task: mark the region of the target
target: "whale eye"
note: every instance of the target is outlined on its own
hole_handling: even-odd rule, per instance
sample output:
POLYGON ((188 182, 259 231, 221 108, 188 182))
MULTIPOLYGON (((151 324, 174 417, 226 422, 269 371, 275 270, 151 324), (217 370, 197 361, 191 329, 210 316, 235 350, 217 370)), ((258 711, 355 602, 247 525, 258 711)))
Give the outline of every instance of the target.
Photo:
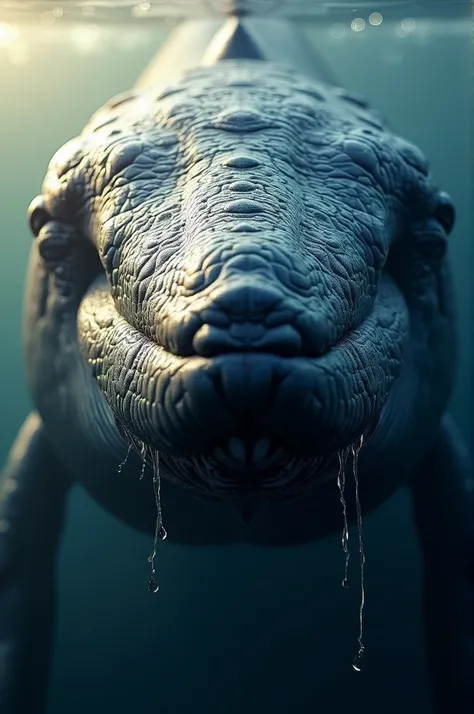
POLYGON ((29 206, 27 215, 30 228, 34 236, 37 237, 42 228, 50 221, 53 219, 45 207, 43 196, 37 196, 32 201, 29 206))
POLYGON ((446 192, 441 192, 438 197, 438 202, 434 213, 434 217, 442 227, 447 234, 450 234, 455 224, 455 209, 451 198, 446 192))

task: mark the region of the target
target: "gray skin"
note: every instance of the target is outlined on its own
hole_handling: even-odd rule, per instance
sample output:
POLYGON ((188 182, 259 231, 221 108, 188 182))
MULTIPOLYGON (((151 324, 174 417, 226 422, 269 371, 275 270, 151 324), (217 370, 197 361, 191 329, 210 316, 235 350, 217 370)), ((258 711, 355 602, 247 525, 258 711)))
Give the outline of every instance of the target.
MULTIPOLYGON (((96 501, 123 521, 152 536, 156 528, 156 503, 151 468, 160 454, 161 508, 169 540, 194 544, 221 544, 244 541, 272 546, 316 541, 342 528, 337 477, 340 455, 361 448, 358 470, 363 515, 371 512, 403 484, 412 484, 415 516, 424 553, 425 617, 436 713, 470 712, 467 678, 468 646, 466 463, 464 448, 446 410, 454 376, 456 345, 452 293, 445 246, 455 218, 451 199, 439 189, 420 150, 394 134, 363 100, 344 90, 242 51, 239 59, 218 58, 214 64, 188 71, 168 85, 155 81, 114 99, 95 114, 80 136, 64 146, 51 161, 40 196, 30 205, 29 220, 35 238, 30 261, 24 323, 26 372, 35 409, 19 436, 4 473, 0 569, 0 641, 6 665, 0 679, 0 707, 3 714, 43 712, 54 606, 54 558, 69 484, 80 482, 96 501), (127 440, 134 448, 121 472, 116 469, 127 453, 127 440), (148 463, 144 479, 139 479, 141 457, 148 463)), ((348 493, 349 517, 354 518, 354 502, 348 493)))

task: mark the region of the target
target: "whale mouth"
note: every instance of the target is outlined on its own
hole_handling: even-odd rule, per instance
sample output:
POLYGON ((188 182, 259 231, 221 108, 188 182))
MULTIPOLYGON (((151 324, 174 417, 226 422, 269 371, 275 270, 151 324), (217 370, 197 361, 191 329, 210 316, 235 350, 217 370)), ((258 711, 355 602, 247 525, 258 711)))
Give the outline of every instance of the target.
POLYGON ((244 491, 258 491, 273 497, 299 492, 310 483, 323 482, 336 473, 338 453, 369 433, 380 416, 400 369, 409 323, 405 301, 391 279, 382 281, 373 309, 361 324, 321 357, 285 356, 270 353, 228 352, 210 357, 174 355, 129 324, 117 310, 104 277, 93 283, 83 299, 78 315, 78 332, 83 353, 113 413, 122 436, 141 454, 159 452, 170 478, 200 493, 224 497, 244 491))
POLYGON ((236 437, 231 437, 208 452, 189 458, 164 457, 164 463, 171 477, 182 484, 186 483, 195 491, 199 491, 202 496, 219 500, 237 498, 255 499, 276 501, 298 496, 309 488, 319 486, 336 477, 339 470, 341 450, 327 455, 306 457, 288 449, 282 444, 263 438, 254 441, 253 445, 247 447, 243 440, 236 437), (260 449, 268 448, 268 453, 264 456, 258 453, 260 449))
POLYGON ((262 352, 227 352, 209 357, 174 355, 135 328, 118 312, 105 277, 99 277, 93 282, 83 298, 78 315, 78 333, 83 354, 113 414, 122 437, 146 460, 152 462, 158 452, 167 478, 207 498, 230 499, 247 494, 259 494, 268 499, 287 498, 300 493, 312 485, 323 483, 337 474, 340 453, 372 433, 382 413, 400 369, 408 333, 408 312, 403 298, 391 279, 383 280, 372 310, 361 324, 320 357, 288 356, 262 352))
POLYGON ((242 503, 253 503, 274 502, 296 498, 309 489, 323 485, 340 474, 341 464, 346 461, 352 448, 359 450, 361 443, 368 444, 378 425, 378 417, 368 430, 358 438, 354 444, 323 455, 303 456, 280 442, 265 437, 251 438, 231 436, 214 445, 205 452, 188 457, 178 457, 161 452, 137 438, 124 424, 116 420, 117 428, 124 439, 140 456, 143 462, 152 466, 159 461, 167 478, 182 487, 189 489, 204 500, 236 502, 240 508, 242 503))
MULTIPOLYGON (((204 452, 187 457, 180 457, 161 452, 161 461, 170 479, 212 500, 261 493, 266 499, 300 493, 310 481, 322 483, 334 476, 337 471, 338 453, 316 457, 312 456, 303 456, 289 449, 282 443, 266 437, 250 438, 231 436, 213 445, 204 452)), ((117 420, 117 428, 125 440, 147 461, 153 464, 155 448, 142 442, 117 420)))

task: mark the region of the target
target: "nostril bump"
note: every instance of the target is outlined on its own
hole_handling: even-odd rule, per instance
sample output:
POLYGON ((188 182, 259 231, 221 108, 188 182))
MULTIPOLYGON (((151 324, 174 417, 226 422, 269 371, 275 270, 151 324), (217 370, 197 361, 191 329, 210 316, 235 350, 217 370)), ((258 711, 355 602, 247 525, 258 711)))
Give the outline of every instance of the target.
POLYGON ((238 342, 234 340, 228 330, 207 324, 205 324, 195 334, 193 340, 193 349, 196 354, 203 357, 210 357, 225 352, 235 350, 238 346, 238 342))
POLYGON ((252 321, 265 319, 268 313, 276 309, 284 298, 283 294, 279 290, 267 285, 260 285, 253 279, 242 279, 212 292, 211 299, 218 305, 220 309, 226 312, 237 320, 248 320, 252 321))
POLYGON ((296 329, 289 325, 282 325, 276 328, 255 330, 255 325, 247 325, 247 329, 235 331, 205 324, 196 333, 193 340, 193 349, 197 355, 208 358, 228 352, 262 352, 289 357, 300 355, 302 346, 302 338, 296 329))

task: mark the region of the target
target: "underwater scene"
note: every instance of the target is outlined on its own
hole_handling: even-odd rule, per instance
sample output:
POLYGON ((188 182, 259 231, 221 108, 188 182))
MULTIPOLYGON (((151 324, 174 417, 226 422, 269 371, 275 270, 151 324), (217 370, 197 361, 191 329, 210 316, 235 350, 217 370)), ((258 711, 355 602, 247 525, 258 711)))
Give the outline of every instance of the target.
POLYGON ((463 582, 469 529, 470 470, 462 460, 472 441, 472 171, 472 4, 467 0, 398 1, 240 0, 0 2, 0 176, 2 215, 0 276, 1 364, 0 452, 2 467, 28 414, 39 409, 44 426, 34 419, 6 469, 0 489, 0 714, 92 714, 136 712, 228 714, 466 714, 472 710, 472 660, 474 583, 463 582), (444 266, 446 243, 452 277, 444 266))

